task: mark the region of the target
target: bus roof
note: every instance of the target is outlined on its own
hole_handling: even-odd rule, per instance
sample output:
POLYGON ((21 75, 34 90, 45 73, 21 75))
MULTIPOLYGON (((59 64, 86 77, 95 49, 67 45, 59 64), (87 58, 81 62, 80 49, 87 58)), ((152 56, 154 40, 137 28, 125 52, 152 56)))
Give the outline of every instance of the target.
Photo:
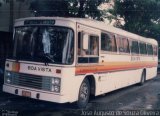
POLYGON ((114 27, 110 25, 108 25, 101 21, 97 21, 92 19, 82 18, 74 18, 58 17, 28 17, 26 18, 16 19, 15 22, 23 21, 28 19, 29 21, 29 19, 32 20, 49 19, 59 20, 70 21, 76 23, 78 23, 88 26, 99 29, 103 31, 105 31, 109 32, 123 36, 137 40, 142 41, 148 43, 155 44, 153 45, 158 45, 157 41, 155 39, 147 38, 140 36, 136 34, 134 34, 130 32, 123 30, 119 28, 114 27))

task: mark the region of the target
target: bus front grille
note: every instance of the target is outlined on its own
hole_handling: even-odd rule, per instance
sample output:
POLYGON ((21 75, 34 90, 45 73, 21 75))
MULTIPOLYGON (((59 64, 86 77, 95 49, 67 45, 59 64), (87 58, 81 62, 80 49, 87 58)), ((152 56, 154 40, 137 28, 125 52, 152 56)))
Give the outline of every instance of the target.
POLYGON ((12 79, 11 84, 19 86, 27 87, 37 89, 48 91, 52 90, 51 89, 51 77, 46 77, 34 75, 19 73, 12 72, 12 79))

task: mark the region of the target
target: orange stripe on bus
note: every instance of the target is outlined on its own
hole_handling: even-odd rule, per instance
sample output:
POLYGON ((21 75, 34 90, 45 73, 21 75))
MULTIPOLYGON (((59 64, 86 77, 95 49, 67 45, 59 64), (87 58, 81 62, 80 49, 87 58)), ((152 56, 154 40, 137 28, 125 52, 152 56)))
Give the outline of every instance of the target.
POLYGON ((158 63, 156 62, 110 62, 106 63, 103 63, 98 65, 78 66, 76 68, 76 72, 75 70, 76 75, 84 74, 89 73, 94 73, 105 72, 109 72, 122 70, 126 70, 137 69, 147 67, 157 67, 158 63))

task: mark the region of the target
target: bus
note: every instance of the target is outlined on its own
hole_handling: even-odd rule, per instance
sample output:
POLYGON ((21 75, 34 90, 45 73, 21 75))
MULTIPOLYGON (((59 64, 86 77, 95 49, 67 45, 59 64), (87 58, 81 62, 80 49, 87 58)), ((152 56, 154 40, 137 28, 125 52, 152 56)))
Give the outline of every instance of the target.
POLYGON ((13 43, 13 54, 6 59, 5 68, 3 91, 9 93, 34 99, 59 103, 75 103, 80 108, 85 108, 89 100, 90 96, 96 96, 135 84, 139 84, 141 85, 146 81, 157 76, 158 54, 158 44, 156 40, 150 38, 146 38, 120 29, 105 24, 105 23, 89 19, 81 18, 50 17, 29 17, 27 18, 17 19, 14 24, 13 43))

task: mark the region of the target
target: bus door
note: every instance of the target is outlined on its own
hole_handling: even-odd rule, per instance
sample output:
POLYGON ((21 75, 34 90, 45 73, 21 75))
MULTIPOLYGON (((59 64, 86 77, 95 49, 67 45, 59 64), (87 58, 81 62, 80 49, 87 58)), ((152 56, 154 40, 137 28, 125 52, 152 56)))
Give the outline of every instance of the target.
POLYGON ((96 29, 91 28, 86 26, 80 25, 77 26, 78 30, 78 35, 77 33, 78 37, 77 46, 78 62, 79 64, 98 63, 99 61, 99 43, 100 31, 96 29))

